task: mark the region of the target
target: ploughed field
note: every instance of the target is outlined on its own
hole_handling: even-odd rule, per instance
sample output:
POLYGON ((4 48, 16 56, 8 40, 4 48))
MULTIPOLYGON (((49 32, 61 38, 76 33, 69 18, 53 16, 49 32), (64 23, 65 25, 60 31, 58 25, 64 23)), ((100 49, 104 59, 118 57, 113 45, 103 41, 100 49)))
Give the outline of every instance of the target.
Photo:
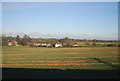
POLYGON ((2 64, 1 64, 3 68, 9 67, 10 68, 27 68, 44 69, 78 69, 91 69, 98 70, 96 69, 109 70, 114 70, 118 69, 118 65, 120 65, 118 57, 118 48, 116 47, 88 47, 70 48, 51 48, 33 47, 3 47, 2 50, 2 64))

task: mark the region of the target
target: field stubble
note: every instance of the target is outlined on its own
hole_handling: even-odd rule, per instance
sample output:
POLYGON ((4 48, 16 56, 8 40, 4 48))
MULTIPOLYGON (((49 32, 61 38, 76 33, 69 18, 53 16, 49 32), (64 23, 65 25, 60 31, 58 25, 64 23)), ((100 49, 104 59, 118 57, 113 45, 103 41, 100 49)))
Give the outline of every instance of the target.
POLYGON ((3 68, 4 67, 9 67, 26 68, 43 68, 66 69, 118 69, 116 68, 119 64, 118 55, 118 48, 116 47, 104 47, 90 48, 86 47, 78 48, 43 48, 25 47, 3 47, 2 61, 3 63, 1 64, 3 68))

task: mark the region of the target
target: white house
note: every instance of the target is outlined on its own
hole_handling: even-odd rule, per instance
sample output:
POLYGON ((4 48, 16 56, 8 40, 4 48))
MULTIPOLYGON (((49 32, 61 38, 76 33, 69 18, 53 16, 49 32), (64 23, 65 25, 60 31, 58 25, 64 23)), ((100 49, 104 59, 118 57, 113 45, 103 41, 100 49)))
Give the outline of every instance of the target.
POLYGON ((11 46, 12 44, 12 42, 10 42, 9 41, 8 46, 11 46))
POLYGON ((46 43, 42 43, 41 46, 46 46, 47 44, 46 43))
POLYGON ((38 43, 34 43, 34 46, 40 46, 42 44, 38 43))
POLYGON ((55 47, 62 47, 62 44, 55 44, 55 47))

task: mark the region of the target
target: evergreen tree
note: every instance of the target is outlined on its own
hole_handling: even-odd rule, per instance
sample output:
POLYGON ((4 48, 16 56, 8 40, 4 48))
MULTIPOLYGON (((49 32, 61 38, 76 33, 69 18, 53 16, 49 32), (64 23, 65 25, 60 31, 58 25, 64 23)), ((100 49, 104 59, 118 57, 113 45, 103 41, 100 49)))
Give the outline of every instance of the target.
POLYGON ((20 43, 20 39, 21 39, 19 35, 16 36, 16 41, 17 41, 19 45, 20 43))

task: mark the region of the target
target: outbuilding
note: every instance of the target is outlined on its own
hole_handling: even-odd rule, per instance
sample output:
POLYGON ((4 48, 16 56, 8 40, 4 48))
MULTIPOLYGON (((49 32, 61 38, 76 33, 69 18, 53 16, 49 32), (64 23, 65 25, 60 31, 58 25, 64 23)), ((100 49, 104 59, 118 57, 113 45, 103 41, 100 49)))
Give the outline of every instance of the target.
POLYGON ((55 44, 55 47, 62 47, 62 44, 55 44))

